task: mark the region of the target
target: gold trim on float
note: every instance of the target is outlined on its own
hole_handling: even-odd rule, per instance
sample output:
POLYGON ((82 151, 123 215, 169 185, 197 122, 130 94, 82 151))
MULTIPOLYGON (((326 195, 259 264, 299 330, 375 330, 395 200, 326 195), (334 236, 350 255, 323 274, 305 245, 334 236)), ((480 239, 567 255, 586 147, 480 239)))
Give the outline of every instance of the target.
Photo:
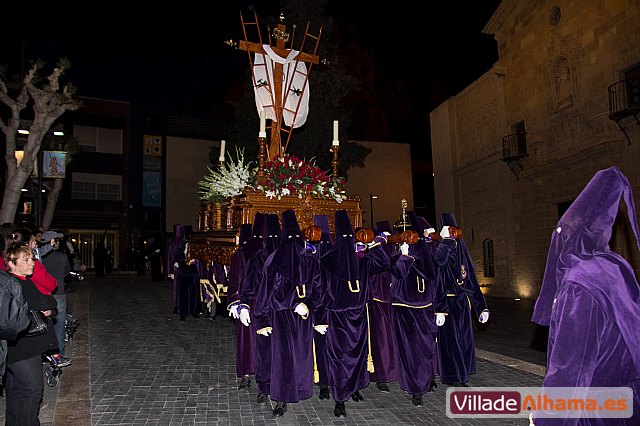
POLYGON ((360 291, 360 287, 359 280, 356 280, 356 288, 354 289, 350 280, 348 280, 348 282, 349 290, 353 293, 359 293, 360 291))

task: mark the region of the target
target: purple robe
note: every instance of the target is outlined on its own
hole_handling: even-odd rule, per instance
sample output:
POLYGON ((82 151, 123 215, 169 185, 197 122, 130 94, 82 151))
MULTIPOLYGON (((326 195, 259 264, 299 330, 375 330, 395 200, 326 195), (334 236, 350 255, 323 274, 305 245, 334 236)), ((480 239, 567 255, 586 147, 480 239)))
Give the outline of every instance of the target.
POLYGON ((640 425, 640 335, 638 328, 640 321, 640 286, 629 262, 608 247, 621 198, 625 200, 630 226, 636 240, 636 246, 640 249, 640 239, 631 187, 626 177, 615 166, 598 172, 561 218, 552 234, 541 291, 535 306, 532 321, 549 327, 547 358, 547 372, 543 384, 544 388, 561 387, 630 387, 633 391, 632 418, 543 418, 540 413, 534 413, 535 424, 539 426, 556 425, 640 425))
MULTIPOLYGON (((230 264, 227 282, 227 310, 232 306, 241 304, 240 296, 246 272, 246 267, 250 254, 249 242, 252 226, 244 223, 241 227, 240 246, 233 255, 230 264)), ((238 320, 234 321, 236 340, 236 373, 238 378, 255 373, 256 366, 255 355, 255 326, 252 321, 247 328, 238 320)))
MULTIPOLYGON (((390 270, 386 270, 371 276, 372 301, 369 305, 369 311, 371 350, 371 355, 374 367, 374 372, 370 373, 370 379, 376 382, 390 382, 398 380, 398 365, 397 348, 392 307, 391 306, 391 290, 392 276, 390 270)), ((396 250, 393 244, 382 246, 390 257, 396 250)))
POLYGON ((417 243, 409 246, 409 256, 399 255, 391 269, 394 278, 392 286, 392 303, 394 310, 395 327, 400 371, 400 388, 412 394, 423 394, 429 390, 431 382, 435 375, 433 359, 436 355, 436 344, 437 328, 435 324, 435 313, 447 313, 444 289, 440 281, 436 279, 434 260, 430 251, 431 244, 421 238, 417 243))
POLYGON ((293 211, 288 210, 282 213, 283 238, 279 246, 265 261, 264 274, 256 298, 254 310, 257 330, 271 328, 271 364, 270 391, 271 399, 279 402, 290 403, 309 398, 313 395, 313 376, 312 321, 293 312, 297 305, 301 303, 305 304, 311 314, 314 305, 313 289, 318 279, 318 269, 315 265, 312 253, 307 251, 305 241, 299 228, 293 211))
MULTIPOLYGON (((328 219, 327 215, 316 215, 314 218, 314 224, 322 228, 322 233, 321 240, 315 244, 315 248, 314 257, 318 267, 320 276, 318 282, 318 287, 314 290, 317 296, 313 314, 313 326, 328 325, 326 314, 324 307, 324 289, 326 288, 327 274, 324 268, 320 268, 320 260, 321 256, 328 252, 333 245, 328 219)), ((326 336, 318 332, 313 332, 314 371, 314 382, 321 386, 329 386, 328 364, 326 350, 326 336)))
POLYGON ((345 401, 355 392, 367 386, 371 380, 368 372, 369 342, 367 304, 372 300, 371 283, 371 276, 389 269, 389 256, 380 243, 380 237, 376 237, 376 243, 358 255, 355 253, 353 231, 345 210, 340 210, 335 213, 336 241, 332 249, 320 258, 321 265, 329 272, 324 293, 324 303, 329 325, 326 335, 327 353, 329 372, 329 380, 334 400, 340 402, 345 401))
MULTIPOLYGON (((446 292, 448 313, 445 324, 438 329, 438 345, 440 377, 442 383, 467 383, 471 374, 476 374, 476 361, 471 304, 478 316, 487 309, 487 305, 476 278, 475 268, 469 252, 463 240, 443 239, 440 243, 434 256, 437 266, 437 277, 446 292)), ((452 214, 443 212, 443 226, 457 226, 452 214)))

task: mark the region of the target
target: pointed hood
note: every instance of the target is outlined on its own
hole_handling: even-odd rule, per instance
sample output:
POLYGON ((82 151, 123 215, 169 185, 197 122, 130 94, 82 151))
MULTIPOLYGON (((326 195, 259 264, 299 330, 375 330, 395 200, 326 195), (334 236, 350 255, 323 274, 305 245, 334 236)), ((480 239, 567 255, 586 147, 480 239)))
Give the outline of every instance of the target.
POLYGON ((458 227, 458 226, 457 222, 453 213, 444 212, 443 214, 442 212, 441 218, 442 226, 451 226, 458 227))
POLYGON ((320 215, 314 215, 314 225, 319 226, 322 231, 322 237, 321 241, 325 241, 332 242, 333 240, 331 233, 329 221, 328 217, 325 213, 320 215))
POLYGON ((327 270, 336 276, 344 280, 354 280, 359 278, 358 263, 355 251, 354 235, 352 226, 346 210, 339 210, 335 212, 334 220, 336 232, 334 245, 326 254, 321 257, 321 263, 327 270))
POLYGON ((391 227, 390 222, 385 220, 386 221, 379 221, 376 223, 376 227, 379 234, 383 232, 388 232, 389 234, 393 234, 393 231, 391 227))
POLYGON ((304 282, 306 271, 303 259, 305 254, 306 246, 304 236, 300 229, 294 210, 287 210, 282 213, 282 226, 281 241, 272 256, 270 267, 283 276, 289 278, 293 282, 304 282))
POLYGON ((265 243, 264 248, 269 255, 274 252, 278 246, 280 242, 281 231, 279 219, 277 214, 268 214, 266 218, 266 226, 265 243))
POLYGON ((640 235, 637 224, 635 207, 629 182, 616 166, 598 171, 560 219, 552 234, 541 291, 535 305, 532 321, 542 325, 549 325, 554 302, 556 295, 568 281, 583 287, 609 313, 619 329, 633 359, 636 370, 640 372, 640 333, 636 330, 640 320, 640 288, 633 269, 625 258, 610 250, 609 243, 621 198, 625 201, 630 227, 636 239, 636 244, 640 250, 640 235))
POLYGON ((251 237, 248 242, 243 249, 245 258, 248 261, 253 255, 264 247, 264 236, 266 228, 266 215, 262 213, 256 213, 254 217, 253 223, 251 229, 251 237))

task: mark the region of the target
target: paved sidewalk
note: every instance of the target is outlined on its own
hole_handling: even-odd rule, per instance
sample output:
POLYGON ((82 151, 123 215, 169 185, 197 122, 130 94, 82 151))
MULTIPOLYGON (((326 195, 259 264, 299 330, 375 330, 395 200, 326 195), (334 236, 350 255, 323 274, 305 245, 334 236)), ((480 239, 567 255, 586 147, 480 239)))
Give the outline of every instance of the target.
MULTIPOLYGON (((413 407, 410 395, 399 389, 397 383, 390 383, 391 393, 380 393, 373 384, 363 390, 364 402, 346 402, 348 417, 340 419, 333 415, 333 401, 322 401, 315 397, 290 406, 283 418, 273 418, 271 405, 257 406, 255 383, 248 389, 237 390, 239 380, 235 376, 235 340, 232 321, 225 317, 178 320, 178 316, 171 313, 171 282, 152 282, 148 276, 115 275, 106 280, 88 276, 83 282, 75 282, 75 291, 69 293, 69 309, 81 323, 67 354, 73 358, 73 364, 63 370, 59 386, 52 388, 45 385, 45 405, 41 412, 42 425, 263 425, 267 424, 340 425, 416 424, 451 425, 528 425, 524 419, 450 419, 445 412, 445 385, 439 385, 435 393, 424 395, 424 408, 413 407)), ((488 303, 493 315, 488 328, 477 331, 478 373, 470 379, 470 386, 541 386, 545 353, 530 347, 535 331, 529 321, 532 302, 518 303, 509 300, 489 298, 488 303)), ((4 399, 0 400, 0 421, 4 422, 4 399)))

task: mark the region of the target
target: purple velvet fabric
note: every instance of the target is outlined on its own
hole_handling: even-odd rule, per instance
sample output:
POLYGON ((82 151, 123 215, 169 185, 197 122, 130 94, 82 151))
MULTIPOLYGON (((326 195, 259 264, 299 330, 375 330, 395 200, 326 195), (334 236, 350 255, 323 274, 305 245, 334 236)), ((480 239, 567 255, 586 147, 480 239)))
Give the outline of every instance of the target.
POLYGON ((370 378, 367 371, 368 351, 368 326, 367 303, 372 301, 370 285, 371 275, 389 269, 389 256, 379 243, 363 252, 363 256, 357 256, 355 252, 353 232, 346 210, 338 210, 335 214, 336 239, 333 247, 319 259, 321 266, 328 273, 324 295, 324 303, 329 325, 326 336, 329 371, 329 381, 334 399, 338 401, 345 401, 356 391, 368 385, 370 378))
POLYGON ((265 261, 264 272, 256 297, 254 310, 257 330, 271 326, 271 362, 270 389, 271 399, 280 402, 295 402, 311 397, 313 393, 313 374, 312 321, 297 314, 293 310, 301 303, 305 304, 311 313, 313 308, 313 288, 318 286, 319 270, 312 260, 312 253, 307 252, 304 237, 301 232, 293 211, 288 210, 282 213, 282 240, 277 248, 265 261))
MULTIPOLYGON (((241 293, 246 272, 248 256, 244 251, 249 249, 249 241, 253 238, 252 233, 253 226, 249 224, 242 224, 240 231, 239 247, 233 255, 231 261, 228 273, 227 284, 228 284, 227 293, 228 309, 241 303, 241 293)), ((254 374, 256 370, 255 352, 256 340, 255 326, 252 322, 249 327, 245 327, 238 319, 234 321, 236 337, 236 375, 240 378, 246 375, 254 374)))
MULTIPOLYGON (((370 336, 371 344, 371 354, 374 366, 374 372, 369 374, 372 381, 379 382, 390 382, 398 380, 398 363, 396 339, 394 325, 393 310, 391 306, 391 293, 392 277, 390 269, 371 275, 371 289, 373 301, 369 305, 370 336)), ((397 247, 392 244, 384 244, 383 248, 391 258, 397 255, 397 247)))
POLYGON ((548 371, 544 381, 544 387, 630 387, 634 390, 633 417, 628 419, 546 419, 535 416, 537 425, 575 424, 604 425, 640 425, 640 334, 637 329, 640 322, 640 288, 633 269, 626 259, 610 250, 609 243, 621 199, 625 200, 630 227, 640 249, 640 242, 634 202, 628 180, 615 166, 597 172, 561 218, 552 234, 541 291, 535 306, 532 321, 542 325, 549 325, 549 337, 547 355, 548 371))
POLYGON ((266 218, 266 227, 264 235, 264 244, 263 248, 253 255, 247 264, 240 297, 241 304, 249 307, 251 320, 250 329, 255 342, 255 376, 258 393, 265 394, 270 394, 271 356, 271 338, 262 335, 256 334, 257 330, 256 323, 264 324, 268 323, 268 314, 256 315, 254 307, 257 294, 262 278, 264 271, 264 265, 267 258, 277 247, 279 243, 281 230, 277 214, 268 214, 266 218))
POLYGON ((447 313, 448 309, 446 305, 445 294, 441 281, 437 280, 432 250, 432 243, 421 237, 418 242, 409 246, 409 256, 396 256, 391 268, 393 279, 391 296, 394 313, 394 320, 398 353, 401 389, 413 394, 422 394, 428 391, 430 384, 436 373, 433 360, 436 355, 436 345, 437 329, 435 325, 435 312, 447 313))
MULTIPOLYGON (((437 266, 437 278, 445 290, 448 313, 444 326, 439 327, 438 349, 440 374, 442 383, 466 383, 471 375, 476 373, 476 360, 474 344, 472 312, 470 306, 472 304, 478 317, 482 311, 487 310, 487 305, 476 278, 475 269, 471 256, 463 240, 443 239, 440 243, 434 256, 437 266)), ((442 213, 442 226, 458 226, 453 213, 442 213)))

